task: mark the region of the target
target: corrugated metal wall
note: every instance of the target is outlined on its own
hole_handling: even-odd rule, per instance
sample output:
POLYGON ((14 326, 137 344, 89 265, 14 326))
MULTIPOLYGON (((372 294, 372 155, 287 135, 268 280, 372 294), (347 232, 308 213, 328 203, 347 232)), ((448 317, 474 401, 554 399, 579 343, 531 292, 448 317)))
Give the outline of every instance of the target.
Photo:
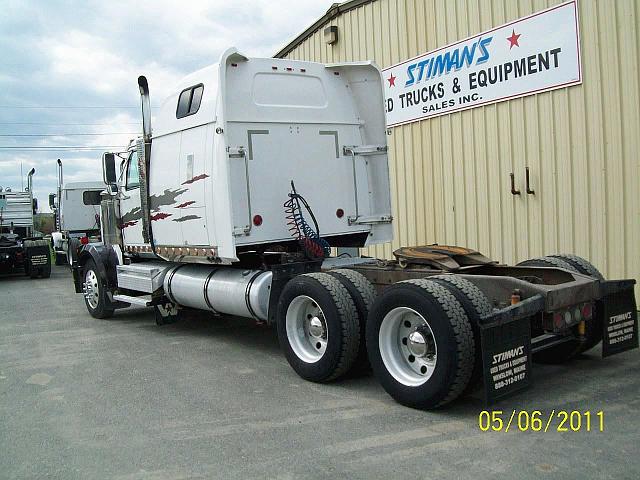
MULTIPOLYGON (((583 80, 581 85, 468 110, 394 128, 389 138, 395 239, 393 244, 370 249, 372 255, 390 257, 393 249, 401 245, 437 243, 469 246, 508 264, 544 254, 570 252, 589 258, 608 278, 640 277, 640 106, 638 74, 640 45, 640 0, 578 0, 583 80), (529 166, 535 195, 524 195, 524 166, 529 166), (522 196, 511 195, 509 174, 514 171, 522 196)), ((339 41, 335 46, 326 45, 320 29, 289 54, 289 58, 329 62, 374 59, 382 68, 563 2, 550 0, 377 0, 347 12, 329 23, 339 27, 339 41)))

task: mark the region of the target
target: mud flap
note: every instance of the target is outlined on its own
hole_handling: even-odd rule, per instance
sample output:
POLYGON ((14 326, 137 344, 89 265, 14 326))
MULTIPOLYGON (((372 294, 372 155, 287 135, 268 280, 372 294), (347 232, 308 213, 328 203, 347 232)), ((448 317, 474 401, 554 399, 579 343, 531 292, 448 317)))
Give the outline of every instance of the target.
POLYGON ((28 272, 32 277, 35 275, 41 275, 46 278, 50 275, 51 267, 51 259, 49 241, 39 239, 37 240, 27 240, 24 242, 26 257, 26 261, 28 264, 28 272))
POLYGON ((483 364, 484 392, 485 402, 489 405, 527 389, 533 384, 531 375, 532 363, 530 317, 539 313, 544 309, 544 298, 540 295, 536 295, 517 304, 503 309, 483 318, 480 323, 481 345, 481 352, 483 364))
POLYGON ((606 357, 639 347, 638 326, 638 315, 634 292, 635 281, 628 281, 624 280, 604 282, 602 286, 605 294, 598 302, 596 309, 597 315, 601 317, 603 328, 602 358, 606 357))

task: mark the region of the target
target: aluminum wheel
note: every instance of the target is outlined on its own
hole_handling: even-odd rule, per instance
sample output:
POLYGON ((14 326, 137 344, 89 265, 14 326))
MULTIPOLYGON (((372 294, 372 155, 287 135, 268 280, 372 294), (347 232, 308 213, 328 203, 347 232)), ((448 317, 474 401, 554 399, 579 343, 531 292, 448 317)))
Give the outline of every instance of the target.
POLYGON ((286 312, 286 332, 291 347, 295 354, 302 360, 307 363, 314 363, 320 360, 326 351, 328 339, 328 334, 327 325, 324 314, 315 300, 305 295, 300 295, 292 300, 286 312))
POLYGON ((427 320, 413 309, 406 307, 397 307, 387 313, 381 324, 379 332, 379 344, 380 354, 387 370, 397 381, 407 386, 419 386, 427 382, 434 372, 437 361, 437 347, 435 338, 427 320))
POLYGON ((87 302, 92 309, 96 309, 98 307, 99 299, 99 290, 98 279, 94 271, 90 269, 85 273, 84 291, 84 295, 87 302))

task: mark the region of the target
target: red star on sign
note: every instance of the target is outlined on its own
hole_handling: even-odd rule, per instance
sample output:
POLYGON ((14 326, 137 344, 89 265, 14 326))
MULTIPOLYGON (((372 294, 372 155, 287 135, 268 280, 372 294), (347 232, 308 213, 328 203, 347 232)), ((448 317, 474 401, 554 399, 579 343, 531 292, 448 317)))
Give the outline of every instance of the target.
POLYGON ((514 29, 513 31, 512 29, 512 33, 511 37, 507 37, 507 39, 510 43, 510 51, 513 47, 514 46, 519 46, 518 40, 521 35, 522 34, 516 34, 514 29))
POLYGON ((395 81, 397 77, 393 76, 393 73, 391 73, 390 77, 386 80, 388 80, 390 85, 388 86, 392 87, 395 86, 395 81))

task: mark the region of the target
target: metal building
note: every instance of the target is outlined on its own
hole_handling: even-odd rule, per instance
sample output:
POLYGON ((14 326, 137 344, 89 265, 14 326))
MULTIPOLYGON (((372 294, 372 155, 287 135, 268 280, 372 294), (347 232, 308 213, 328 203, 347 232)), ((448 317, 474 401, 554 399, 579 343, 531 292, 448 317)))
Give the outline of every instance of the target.
MULTIPOLYGON (((640 106, 638 73, 640 48, 640 0, 578 0, 572 3, 577 15, 578 42, 582 76, 580 84, 485 105, 397 126, 389 130, 390 160, 395 237, 393 244, 372 248, 370 254, 389 257, 397 246, 435 243, 471 246, 498 261, 511 263, 546 254, 572 252, 591 260, 609 278, 640 278, 640 106), (525 168, 530 174, 529 195, 525 191, 525 168), (515 190, 521 194, 512 194, 511 179, 513 172, 515 190)), ((326 63, 373 59, 383 69, 563 3, 557 0, 354 0, 333 5, 324 16, 277 53, 276 57, 316 61, 326 63)))

